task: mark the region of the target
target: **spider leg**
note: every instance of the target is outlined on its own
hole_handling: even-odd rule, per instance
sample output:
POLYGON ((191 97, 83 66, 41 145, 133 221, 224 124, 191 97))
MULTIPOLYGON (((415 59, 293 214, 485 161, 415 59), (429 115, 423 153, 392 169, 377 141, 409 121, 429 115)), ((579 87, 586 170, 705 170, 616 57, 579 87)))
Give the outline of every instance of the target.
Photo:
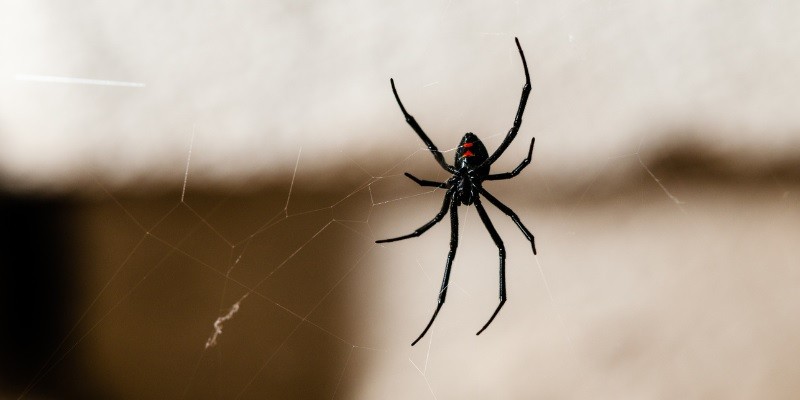
POLYGON ((509 179, 514 177, 518 175, 523 169, 529 165, 531 161, 535 138, 532 138, 528 154, 527 156, 515 169, 510 172, 498 174, 492 174, 487 176, 484 180, 500 180, 509 179))
POLYGON ((520 101, 513 125, 500 145, 490 157, 480 165, 490 165, 496 161, 511 143, 520 129, 522 118, 531 89, 530 77, 525 57, 520 44, 518 38, 515 38, 516 45, 518 49, 523 65, 526 81, 525 85, 523 87, 520 101))
POLYGON ((506 292, 505 261, 505 248, 502 240, 493 225, 489 217, 481 203, 480 199, 476 199, 474 204, 482 221, 499 250, 499 294, 500 302, 491 317, 486 323, 475 335, 479 335, 488 327, 495 318, 503 306, 507 299, 506 292))
POLYGON ((422 180, 418 178, 407 172, 404 175, 411 179, 416 183, 421 186, 436 187, 445 189, 447 188, 447 184, 442 182, 438 182, 426 180, 422 180))
POLYGON ((406 121, 418 135, 425 144, 436 160, 442 168, 451 173, 455 173, 456 172, 455 168, 446 163, 441 152, 434 144, 422 129, 416 121, 413 116, 408 113, 402 103, 397 92, 393 79, 390 79, 392 90, 395 98, 400 108, 404 115, 406 121))
POLYGON ((522 232, 524 236, 528 239, 531 244, 533 253, 535 256, 537 253, 533 234, 526 228, 519 218, 516 213, 484 189, 482 188, 480 192, 482 196, 495 206, 501 211, 505 214, 510 217, 522 232))
POLYGON ((443 204, 440 210, 434 218, 413 232, 409 234, 393 238, 377 240, 376 243, 384 243, 397 241, 419 236, 443 219, 447 212, 448 207, 451 203, 455 204, 456 202, 452 201, 453 189, 449 189, 445 194, 443 204))
POLYGON ((450 276, 452 263, 458 246, 458 217, 457 212, 458 202, 453 200, 450 206, 451 224, 451 229, 450 248, 448 254, 441 288, 438 297, 437 306, 430 320, 420 335, 412 342, 412 347, 423 338, 432 325, 444 303, 446 298, 450 276))

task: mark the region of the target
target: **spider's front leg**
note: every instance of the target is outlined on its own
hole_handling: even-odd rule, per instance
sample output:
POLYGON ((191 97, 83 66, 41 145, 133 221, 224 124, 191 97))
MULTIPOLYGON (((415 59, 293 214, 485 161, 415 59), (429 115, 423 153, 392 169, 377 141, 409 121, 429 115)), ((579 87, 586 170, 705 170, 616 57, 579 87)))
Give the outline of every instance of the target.
POLYGON ((493 225, 481 203, 479 198, 475 200, 475 206, 482 221, 499 250, 499 294, 500 302, 499 304, 490 318, 486 323, 475 335, 479 335, 488 327, 495 318, 507 300, 506 289, 505 264, 505 248, 502 240, 493 225))
POLYGON ((439 294, 436 308, 429 322, 417 339, 412 342, 412 346, 422 339, 430 328, 437 316, 445 301, 449 284, 449 280, 451 272, 451 268, 458 245, 458 217, 457 213, 458 201, 452 201, 450 206, 451 222, 451 231, 450 248, 448 254, 441 288, 439 294))

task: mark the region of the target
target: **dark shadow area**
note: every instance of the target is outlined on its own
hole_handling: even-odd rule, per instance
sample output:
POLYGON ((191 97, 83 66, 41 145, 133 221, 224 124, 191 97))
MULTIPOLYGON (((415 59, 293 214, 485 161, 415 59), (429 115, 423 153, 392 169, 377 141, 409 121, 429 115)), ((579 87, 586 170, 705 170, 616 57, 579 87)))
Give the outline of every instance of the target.
MULTIPOLYGON (((289 181, 250 192, 217 192, 207 189, 187 192, 183 202, 179 192, 145 194, 121 193, 81 199, 3 196, 0 200, 0 297, 0 321, 0 385, 4 394, 60 398, 301 398, 348 398, 358 385, 359 363, 349 360, 359 322, 355 307, 367 291, 363 283, 348 285, 346 280, 374 241, 369 225, 342 221, 367 221, 373 208, 372 193, 351 182, 315 192, 295 190, 287 202, 289 181), (205 350, 215 319, 227 314, 235 303, 240 306, 234 317, 226 321, 217 345, 205 350)), ((800 162, 791 158, 756 159, 752 156, 717 152, 712 145, 684 139, 653 153, 630 156, 597 173, 595 182, 557 182, 534 203, 568 208, 580 204, 592 215, 595 207, 616 202, 640 205, 655 201, 671 201, 659 183, 683 201, 709 188, 756 187, 786 194, 800 185, 800 162)), ((396 199, 400 190, 417 188, 408 183, 391 190, 396 199)), ((516 190, 507 195, 529 196, 533 191, 516 190)))
POLYGON ((585 205, 615 201, 624 198, 640 198, 644 197, 656 199, 666 199, 665 190, 679 199, 694 186, 711 190, 739 189, 764 190, 787 196, 796 196, 792 190, 800 185, 800 159, 791 151, 769 153, 765 150, 754 152, 741 148, 724 150, 719 146, 702 139, 700 134, 688 135, 680 130, 663 136, 671 139, 662 141, 661 145, 649 145, 653 150, 642 151, 642 153, 610 158, 602 170, 574 179, 548 179, 548 192, 534 191, 535 201, 541 203, 579 203, 585 205))
POLYGON ((649 156, 644 162, 656 176, 674 177, 686 180, 694 180, 700 183, 710 181, 718 184, 733 185, 753 185, 778 183, 795 184, 800 183, 800 158, 783 153, 770 156, 763 155, 759 158, 743 150, 726 152, 720 151, 719 147, 702 141, 687 139, 667 146, 659 147, 660 151, 649 156))
POLYGON ((205 190, 186 194, 185 203, 178 192, 145 195, 117 194, 91 199, 4 196, 0 201, 1 241, 0 310, 4 328, 0 330, 0 396, 31 398, 250 398, 328 398, 334 391, 344 396, 349 389, 338 381, 352 346, 332 334, 351 323, 345 308, 351 294, 333 290, 355 263, 354 256, 365 250, 353 245, 356 232, 331 220, 347 216, 348 205, 333 209, 326 206, 342 200, 342 193, 295 191, 286 216, 287 184, 248 193, 217 193, 205 190), (215 346, 205 349, 217 318, 224 316, 237 301, 241 308, 224 326, 215 346))
POLYGON ((0 330, 0 385, 6 393, 24 393, 28 385, 35 382, 35 387, 27 394, 33 397, 75 398, 97 397, 101 394, 88 378, 83 352, 74 352, 54 365, 50 357, 66 336, 76 315, 76 307, 80 307, 75 285, 81 275, 76 257, 74 223, 75 203, 64 198, 55 198, 1 194, 0 199, 0 304, 0 320, 3 326, 0 330), (37 381, 43 372, 47 374, 47 379, 37 381))

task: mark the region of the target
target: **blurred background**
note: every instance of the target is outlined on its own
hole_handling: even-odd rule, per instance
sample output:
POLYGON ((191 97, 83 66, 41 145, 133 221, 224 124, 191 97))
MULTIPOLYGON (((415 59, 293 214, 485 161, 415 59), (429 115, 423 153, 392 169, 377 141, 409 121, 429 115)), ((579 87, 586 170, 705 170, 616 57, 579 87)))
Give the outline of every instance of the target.
POLYGON ((795 399, 800 391, 800 304, 797 244, 800 237, 800 94, 799 4, 791 1, 584 1, 544 2, 414 1, 383 5, 356 0, 312 2, 71 2, 6 0, 0 3, 0 356, 0 398, 310 398, 795 399), (519 136, 491 171, 510 171, 524 158, 531 138, 537 138, 532 164, 513 180, 487 183, 485 187, 516 212, 536 236, 538 257, 508 216, 486 206, 507 247, 508 303, 486 332, 474 336, 497 305, 497 250, 473 208, 460 207, 460 240, 447 303, 426 338, 410 348, 435 308, 450 232, 447 220, 416 239, 376 246, 375 240, 409 233, 436 215, 444 192, 419 187, 402 175, 406 171, 430 180, 448 179, 401 116, 388 81, 393 76, 405 105, 450 160, 463 133, 473 131, 493 150, 512 124, 525 78, 513 38, 517 36, 526 54, 533 88, 519 136))

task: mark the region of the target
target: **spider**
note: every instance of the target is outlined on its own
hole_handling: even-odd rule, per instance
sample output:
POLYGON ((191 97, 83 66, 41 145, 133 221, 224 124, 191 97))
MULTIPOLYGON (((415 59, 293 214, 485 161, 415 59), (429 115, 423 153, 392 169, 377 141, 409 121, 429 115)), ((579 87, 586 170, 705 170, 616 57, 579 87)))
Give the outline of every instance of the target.
POLYGON ((526 158, 510 172, 495 174, 489 174, 491 166, 509 146, 519 131, 525 107, 531 89, 530 78, 526 62, 519 40, 514 38, 522 61, 526 80, 513 125, 498 148, 490 155, 485 147, 475 134, 468 132, 462 138, 455 154, 455 165, 450 165, 445 162, 442 154, 411 115, 407 112, 400 99, 392 78, 390 82, 394 96, 407 122, 425 144, 439 165, 453 175, 445 183, 419 179, 406 171, 405 175, 420 186, 440 188, 446 190, 442 207, 435 217, 410 234, 388 239, 377 240, 376 243, 392 242, 420 236, 443 219, 449 210, 451 221, 450 246, 446 261, 442 285, 439 294, 436 308, 430 320, 420 335, 412 343, 412 347, 425 335, 432 325, 444 303, 446 298, 452 263, 458 246, 458 205, 474 205, 482 222, 488 231, 499 251, 499 304, 489 319, 476 335, 480 335, 493 321, 507 300, 505 269, 505 248, 502 240, 494 227, 481 202, 482 197, 512 219, 530 243, 535 256, 536 250, 533 235, 523 224, 515 212, 492 195, 482 187, 483 181, 503 180, 515 177, 530 163, 535 139, 531 140, 530 147, 526 158))

